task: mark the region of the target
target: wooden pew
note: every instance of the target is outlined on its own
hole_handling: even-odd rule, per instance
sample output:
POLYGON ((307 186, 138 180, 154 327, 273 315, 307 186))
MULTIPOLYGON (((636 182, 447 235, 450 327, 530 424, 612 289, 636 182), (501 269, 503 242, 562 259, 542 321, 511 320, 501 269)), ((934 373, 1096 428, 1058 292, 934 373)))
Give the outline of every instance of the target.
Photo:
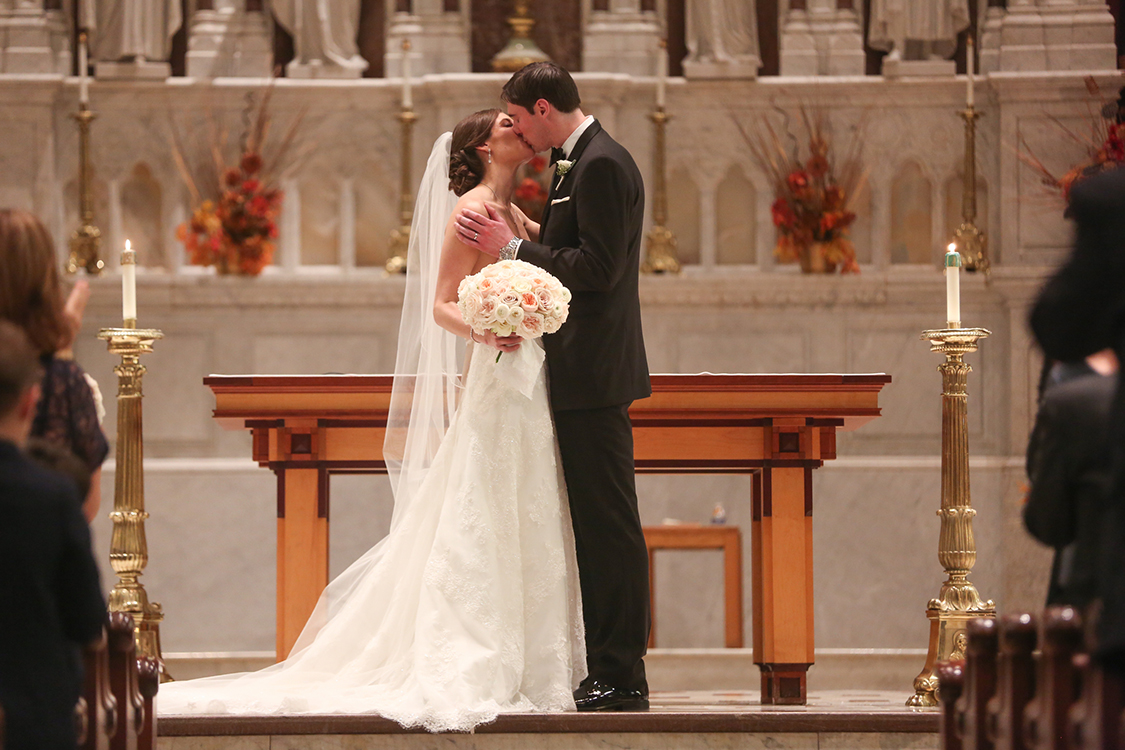
POLYGON ((1037 628, 1031 615, 1008 615, 998 620, 970 620, 965 662, 955 661, 938 664, 939 696, 942 708, 940 745, 947 750, 1125 750, 1125 676, 1106 669, 1087 652, 1094 640, 1084 636, 1080 614, 1071 607, 1048 607, 1037 628), (1037 662, 1033 656, 1037 641, 1040 649, 1037 662))
POLYGON ((84 685, 83 694, 76 709, 78 724, 78 747, 82 750, 108 750, 110 739, 116 732, 117 724, 117 705, 116 700, 109 686, 109 675, 108 656, 106 639, 104 633, 101 638, 84 649, 84 685))
POLYGON ((1024 735, 1024 713, 1035 692, 1035 671, 1033 653, 1036 647, 1037 636, 1036 623, 1030 614, 1022 613, 1003 616, 999 622, 999 641, 997 661, 997 678, 996 693, 988 704, 988 735, 996 750, 1023 750, 1027 748, 1024 735))
POLYGON ((941 709, 940 738, 940 747, 946 750, 962 750, 962 742, 957 726, 956 703, 963 693, 964 683, 964 670, 965 662, 961 660, 953 660, 948 662, 943 662, 938 665, 936 672, 938 680, 938 697, 941 709))
POLYGON ((137 738, 144 726, 144 701, 139 690, 136 663, 136 648, 133 617, 124 613, 110 612, 108 626, 109 684, 118 706, 118 727, 111 739, 110 750, 138 750, 137 738))
POLYGON ((161 669, 159 661, 146 657, 142 657, 136 661, 138 682, 138 687, 143 700, 144 720, 138 734, 137 750, 154 750, 155 746, 157 717, 155 707, 155 697, 158 691, 161 677, 161 669))
POLYGON ((998 626, 994 618, 979 618, 968 621, 967 636, 964 692, 956 703, 957 728, 964 750, 992 750, 993 745, 987 731, 987 705, 995 693, 997 676, 998 626))
POLYGON ((1046 610, 1040 626, 1040 654, 1035 696, 1025 710, 1025 735, 1027 747, 1033 750, 1068 750, 1070 745, 1068 738, 1068 714, 1077 696, 1079 674, 1074 665, 1074 658, 1081 648, 1083 643, 1081 619, 1077 611, 1070 607, 1051 607, 1046 610))
POLYGON ((123 613, 110 613, 105 633, 99 641, 86 647, 84 651, 85 682, 83 692, 75 709, 79 750, 154 750, 156 733, 155 697, 159 687, 161 671, 158 661, 143 657, 137 659, 133 617, 123 613))
POLYGON ((1076 750, 1117 750, 1125 745, 1121 733, 1123 728, 1122 713, 1125 708, 1125 683, 1120 675, 1105 670, 1087 654, 1080 654, 1075 657, 1075 667, 1082 675, 1080 696, 1071 708, 1068 717, 1070 746, 1076 750))

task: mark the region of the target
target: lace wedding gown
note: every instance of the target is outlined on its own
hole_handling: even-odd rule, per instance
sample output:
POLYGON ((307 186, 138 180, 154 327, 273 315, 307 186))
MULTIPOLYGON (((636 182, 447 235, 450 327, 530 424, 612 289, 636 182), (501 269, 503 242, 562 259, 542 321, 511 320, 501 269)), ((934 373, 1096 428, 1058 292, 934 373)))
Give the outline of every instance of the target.
POLYGON ((164 684, 156 699, 160 715, 191 713, 285 714, 308 713, 372 713, 432 731, 468 730, 505 712, 574 710, 572 692, 586 672, 579 586, 572 530, 547 394, 541 345, 530 341, 498 363, 489 349, 470 358, 460 405, 421 485, 405 508, 396 507, 389 534, 328 586, 289 659, 259 672, 164 684))

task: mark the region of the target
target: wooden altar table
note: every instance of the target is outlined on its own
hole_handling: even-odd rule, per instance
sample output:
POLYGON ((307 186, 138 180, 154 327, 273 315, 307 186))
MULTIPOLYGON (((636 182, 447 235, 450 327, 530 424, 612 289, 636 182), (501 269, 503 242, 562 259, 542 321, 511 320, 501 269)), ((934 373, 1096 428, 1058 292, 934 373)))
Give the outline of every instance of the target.
MULTIPOLYGON (((880 374, 850 375, 805 374, 689 375, 652 375, 653 395, 631 406, 637 473, 711 473, 752 475, 751 539, 754 661, 761 669, 763 703, 806 703, 806 673, 814 658, 812 535, 813 469, 836 457, 836 430, 851 430, 880 415, 878 395, 891 376, 880 374)), ((215 417, 225 428, 251 430, 253 459, 277 474, 277 658, 286 657, 328 581, 329 509, 329 475, 337 473, 386 473, 382 452, 392 379, 389 375, 214 375, 203 379, 216 396, 215 417)))

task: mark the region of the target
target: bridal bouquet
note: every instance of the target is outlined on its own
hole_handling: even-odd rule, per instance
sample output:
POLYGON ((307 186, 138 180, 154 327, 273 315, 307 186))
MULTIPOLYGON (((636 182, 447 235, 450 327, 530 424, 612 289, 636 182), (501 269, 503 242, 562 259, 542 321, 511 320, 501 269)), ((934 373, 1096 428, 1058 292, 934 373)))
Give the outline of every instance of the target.
POLYGON ((498 336, 517 335, 524 339, 534 339, 558 330, 567 319, 571 293, 558 279, 537 266, 518 260, 505 260, 487 266, 478 273, 462 280, 458 289, 458 307, 465 322, 474 330, 491 332, 498 336))

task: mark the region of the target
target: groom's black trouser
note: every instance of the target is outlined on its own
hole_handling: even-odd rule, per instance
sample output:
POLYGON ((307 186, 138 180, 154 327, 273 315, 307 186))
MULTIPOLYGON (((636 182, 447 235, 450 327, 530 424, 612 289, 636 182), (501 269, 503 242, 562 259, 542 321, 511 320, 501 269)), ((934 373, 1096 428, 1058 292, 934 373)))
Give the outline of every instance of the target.
POLYGON ((647 550, 640 521, 636 489, 632 429, 627 404, 603 408, 555 412, 556 428, 573 523, 581 585, 589 676, 619 689, 647 688, 643 659, 646 651, 650 622, 647 550))

